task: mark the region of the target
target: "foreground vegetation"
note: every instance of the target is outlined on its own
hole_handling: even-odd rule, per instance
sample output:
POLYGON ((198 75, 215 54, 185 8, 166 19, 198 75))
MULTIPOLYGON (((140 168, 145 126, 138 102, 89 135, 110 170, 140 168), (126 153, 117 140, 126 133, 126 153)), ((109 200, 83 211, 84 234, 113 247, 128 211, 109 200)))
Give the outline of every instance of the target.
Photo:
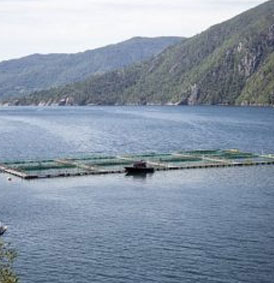
POLYGON ((16 257, 16 252, 12 249, 11 249, 9 245, 4 243, 4 242, 1 238, 0 241, 0 283, 15 283, 19 282, 19 281, 16 275, 13 270, 13 263, 16 257))

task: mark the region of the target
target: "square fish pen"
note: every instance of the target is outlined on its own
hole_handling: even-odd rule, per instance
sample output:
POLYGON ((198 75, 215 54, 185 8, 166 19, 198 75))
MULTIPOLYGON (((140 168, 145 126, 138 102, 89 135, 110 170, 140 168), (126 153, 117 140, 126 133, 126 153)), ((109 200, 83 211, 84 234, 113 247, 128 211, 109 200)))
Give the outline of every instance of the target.
POLYGON ((120 173, 124 172, 124 167, 132 164, 132 161, 120 158, 115 156, 94 155, 92 156, 87 156, 83 158, 78 158, 66 159, 66 162, 71 162, 77 166, 83 168, 87 169, 92 170, 95 172, 103 174, 104 173, 120 173))
POLYGON ((55 160, 43 160, 41 161, 28 161, 6 162, 1 165, 5 167, 10 171, 12 171, 7 173, 18 173, 12 175, 17 175, 24 178, 24 179, 45 178, 61 176, 79 175, 84 171, 72 164, 62 164, 55 160))

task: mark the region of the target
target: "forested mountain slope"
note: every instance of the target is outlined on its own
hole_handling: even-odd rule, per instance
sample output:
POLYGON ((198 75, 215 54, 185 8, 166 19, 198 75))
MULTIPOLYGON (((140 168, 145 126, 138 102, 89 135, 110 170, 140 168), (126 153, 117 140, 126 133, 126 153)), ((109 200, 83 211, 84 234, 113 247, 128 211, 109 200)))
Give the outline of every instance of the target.
POLYGON ((10 103, 26 105, 31 104, 50 105, 54 104, 69 105, 104 104, 139 104, 143 105, 152 104, 179 104, 193 105, 197 104, 252 105, 274 105, 274 78, 273 74, 274 58, 274 0, 272 0, 239 15, 228 21, 214 26, 195 36, 166 49, 157 56, 145 62, 101 75, 97 75, 86 80, 58 88, 54 88, 48 91, 38 92, 18 100, 14 100, 10 103))
POLYGON ((35 54, 20 59, 4 61, 0 63, 0 96, 17 96, 27 94, 35 91, 63 85, 84 79, 93 74, 101 74, 108 71, 128 66, 134 63, 146 60, 162 51, 167 47, 176 43, 182 40, 182 38, 176 37, 168 37, 148 38, 136 37, 129 40, 116 44, 110 45, 105 47, 74 54, 51 54, 47 55, 35 54))

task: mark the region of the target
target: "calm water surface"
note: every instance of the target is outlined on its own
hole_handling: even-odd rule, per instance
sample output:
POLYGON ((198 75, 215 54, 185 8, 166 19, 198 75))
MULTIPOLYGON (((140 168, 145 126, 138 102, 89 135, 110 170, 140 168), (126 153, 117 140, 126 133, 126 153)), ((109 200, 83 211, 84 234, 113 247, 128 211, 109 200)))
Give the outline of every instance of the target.
MULTIPOLYGON (((123 175, 81 177, 77 178, 42 180, 28 182, 14 178, 12 182, 7 182, 7 175, 0 173, 0 219, 9 225, 9 230, 5 237, 20 253, 15 266, 22 282, 195 282, 274 282, 274 166, 258 167, 209 169, 169 172, 158 172, 145 178, 127 177, 123 175)), ((76 108, 0 108, 0 159, 28 159, 75 155, 85 152, 122 153, 124 152, 167 151, 182 149, 211 148, 235 148, 257 152, 274 152, 274 109, 264 108, 188 107, 94 107, 76 108)))

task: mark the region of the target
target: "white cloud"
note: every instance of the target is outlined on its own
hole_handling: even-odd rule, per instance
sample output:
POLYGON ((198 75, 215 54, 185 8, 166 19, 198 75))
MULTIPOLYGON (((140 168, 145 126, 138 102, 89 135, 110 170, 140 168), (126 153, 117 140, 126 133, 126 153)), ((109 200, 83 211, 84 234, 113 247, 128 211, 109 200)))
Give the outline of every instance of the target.
POLYGON ((0 36, 1 40, 0 51, 0 60, 21 56, 33 53, 74 52, 90 49, 127 39, 134 36, 152 36, 169 35, 190 36, 201 31, 214 24, 229 18, 264 1, 258 0, 164 0, 127 0, 63 0, 0 0, 0 36))

